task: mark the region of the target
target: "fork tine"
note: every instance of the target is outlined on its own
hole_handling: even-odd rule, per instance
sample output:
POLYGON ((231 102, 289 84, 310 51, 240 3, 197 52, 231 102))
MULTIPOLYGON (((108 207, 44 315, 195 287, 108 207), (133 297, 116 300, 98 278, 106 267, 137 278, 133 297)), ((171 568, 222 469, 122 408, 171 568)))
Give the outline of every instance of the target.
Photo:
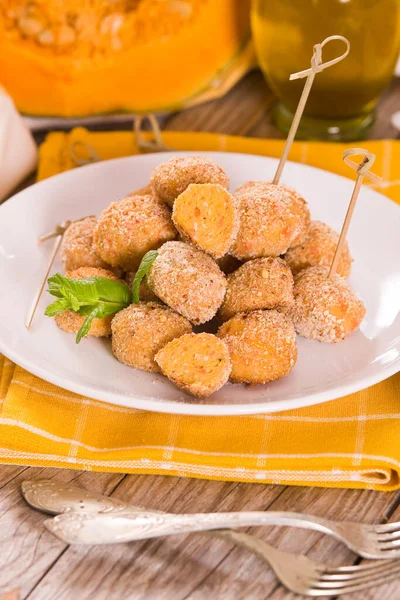
POLYGON ((340 589, 334 588, 329 589, 327 588, 311 588, 305 592, 308 596, 337 596, 339 592, 341 594, 350 593, 367 589, 374 586, 378 586, 389 582, 393 580, 398 578, 398 573, 393 573, 379 579, 377 579, 371 586, 371 582, 365 582, 361 584, 353 585, 349 585, 340 589))
POLYGON ((374 532, 381 533, 396 532, 394 531, 400 532, 400 522, 390 522, 392 523, 380 524, 372 527, 374 532))
POLYGON ((354 570, 350 571, 345 567, 341 568, 339 567, 336 571, 330 570, 330 572, 324 572, 321 576, 321 580, 326 581, 345 581, 349 582, 351 580, 367 578, 373 576, 379 575, 380 576, 388 572, 389 573, 394 569, 400 569, 400 561, 396 560, 394 561, 379 561, 379 565, 366 565, 354 566, 354 570))
POLYGON ((396 550, 394 549, 399 548, 398 552, 400 553, 400 539, 395 539, 391 541, 387 541, 383 542, 379 541, 379 549, 386 550, 386 549, 393 550, 391 549, 396 550))
POLYGON ((380 547, 380 550, 379 555, 386 560, 391 559, 400 559, 400 548, 398 549, 382 549, 380 544, 379 549, 380 547))
POLYGON ((394 531, 396 532, 392 532, 382 533, 378 534, 378 541, 381 542, 387 541, 398 540, 400 539, 400 531, 394 531))
POLYGON ((368 560, 365 564, 357 565, 351 565, 343 567, 329 567, 322 569, 323 573, 335 575, 333 574, 337 573, 343 573, 355 571, 367 571, 372 567, 379 567, 385 565, 394 565, 400 561, 394 558, 390 560, 368 560))
POLYGON ((383 574, 376 575, 359 579, 339 581, 318 581, 313 584, 313 589, 327 589, 340 591, 340 593, 344 593, 344 588, 354 588, 358 586, 374 585, 378 585, 387 581, 400 575, 400 565, 396 568, 393 568, 383 574))

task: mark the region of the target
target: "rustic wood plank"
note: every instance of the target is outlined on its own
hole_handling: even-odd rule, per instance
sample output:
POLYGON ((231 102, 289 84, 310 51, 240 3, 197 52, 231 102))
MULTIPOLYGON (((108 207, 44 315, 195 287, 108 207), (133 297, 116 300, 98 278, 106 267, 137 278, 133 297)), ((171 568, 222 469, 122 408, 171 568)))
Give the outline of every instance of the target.
POLYGON ((400 78, 395 78, 380 99, 377 109, 377 114, 375 123, 369 136, 370 139, 399 138, 399 133, 391 123, 391 118, 394 112, 400 110, 400 78))
POLYGON ((0 595, 12 591, 17 585, 20 589, 21 599, 25 597, 57 559, 65 550, 66 546, 43 528, 44 515, 28 507, 21 495, 20 488, 22 481, 27 479, 46 478, 66 482, 72 482, 77 485, 104 493, 110 493, 125 476, 117 474, 105 474, 48 468, 31 468, 23 469, 6 483, 0 491, 0 595))
MULTIPOLYGON (((396 500, 396 495, 360 490, 338 490, 318 488, 301 488, 289 487, 270 505, 269 510, 298 511, 339 520, 351 520, 369 522, 379 521, 379 516, 385 513, 396 500)), ((236 548, 220 563, 218 569, 214 570, 187 598, 191 600, 202 600, 213 594, 218 598, 228 597, 233 600, 243 600, 248 597, 254 600, 293 600, 297 597, 278 584, 271 571, 255 557, 236 548)), ((357 557, 342 544, 334 539, 316 532, 290 528, 264 528, 251 528, 251 533, 260 537, 274 546, 285 551, 306 554, 315 560, 333 565, 352 564, 357 557)), ((355 600, 358 595, 352 595, 355 600)))
POLYGON ((205 131, 219 133, 228 133, 232 135, 248 135, 248 133, 263 114, 267 113, 274 99, 263 78, 259 71, 255 71, 249 74, 230 91, 224 98, 212 101, 203 105, 191 108, 172 115, 166 120, 165 129, 179 131, 205 131))
MULTIPOLYGON (((188 597, 194 587, 206 577, 233 549, 232 545, 224 541, 197 534, 184 537, 178 536, 115 546, 86 548, 80 547, 69 548, 29 597, 30 600, 68 599, 72 589, 79 590, 80 600, 91 598, 113 600, 124 598, 139 600, 160 598, 178 600, 188 597)), ((253 485, 150 476, 128 476, 113 495, 131 503, 157 509, 178 512, 249 510, 254 509, 264 510, 277 498, 284 488, 280 486, 253 485)))
MULTIPOLYGON (((112 600, 127 597, 137 600, 162 597, 168 600, 219 598, 291 600, 295 598, 278 585, 273 573, 256 557, 227 543, 197 534, 184 537, 179 536, 111 547, 69 548, 53 568, 29 596, 30 600, 50 600, 52 594, 61 599, 68 598, 70 586, 79 591, 81 600, 92 598, 112 600)), ((118 488, 114 496, 138 505, 179 512, 230 510, 297 510, 339 519, 350 519, 374 522, 387 512, 396 500, 396 494, 381 494, 377 492, 358 490, 333 490, 314 488, 287 488, 257 484, 243 484, 196 481, 174 478, 147 476, 128 476, 118 488)), ((351 564, 356 557, 339 542, 315 532, 285 528, 253 528, 251 532, 285 550, 309 554, 312 558, 332 564, 351 564)))
POLYGON ((29 469, 28 467, 13 465, 0 465, 0 489, 4 487, 7 483, 16 477, 25 470, 29 469))
MULTIPOLYGON (((377 587, 376 586, 362 593, 362 600, 397 600, 400 596, 400 576, 399 579, 377 587)), ((400 491, 394 494, 395 499, 393 504, 383 517, 381 522, 400 522, 400 491)), ((345 594, 340 597, 343 600, 349 600, 354 599, 355 594, 345 594)), ((362 560, 360 565, 368 561, 362 560)), ((361 592, 360 597, 361 599, 361 592)))

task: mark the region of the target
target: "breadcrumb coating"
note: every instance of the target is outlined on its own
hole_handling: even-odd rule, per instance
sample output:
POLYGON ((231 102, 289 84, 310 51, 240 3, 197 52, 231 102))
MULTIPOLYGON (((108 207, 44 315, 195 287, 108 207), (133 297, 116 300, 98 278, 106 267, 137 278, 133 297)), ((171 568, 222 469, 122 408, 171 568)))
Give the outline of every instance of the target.
POLYGON ((214 335, 207 333, 192 334, 185 335, 170 342, 162 349, 158 353, 155 358, 163 373, 177 386, 193 396, 203 398, 209 396, 219 389, 228 381, 231 370, 231 361, 226 344, 214 335))
POLYGON ((169 308, 154 302, 141 302, 137 304, 132 304, 115 315, 112 321, 112 350, 115 357, 122 363, 134 368, 152 372, 159 372, 160 369, 154 358, 158 351, 175 338, 191 332, 192 327, 189 321, 169 308))
POLYGON ((221 319, 225 322, 237 313, 248 312, 259 309, 275 309, 281 312, 286 312, 294 304, 293 287, 293 276, 288 266, 282 259, 269 257, 251 260, 245 263, 228 277, 228 283, 225 298, 219 312, 221 319))
POLYGON ((285 253, 289 248, 302 242, 308 232, 310 221, 310 215, 307 203, 303 197, 294 190, 282 184, 277 185, 267 182, 247 182, 233 194, 238 199, 240 223, 239 231, 230 253, 242 260, 268 256, 278 256, 285 253))
POLYGON ((178 241, 166 242, 158 251, 158 255, 147 275, 148 284, 155 294, 166 304, 184 316, 195 325, 199 325, 211 320, 215 315, 223 301, 226 289, 226 278, 213 259, 203 252, 188 244, 178 241))
MULTIPOLYGON (((302 243, 291 248, 287 252, 284 256, 294 275, 307 268, 313 266, 331 266, 340 235, 328 225, 320 221, 312 221, 307 235, 302 243)), ((337 269, 337 274, 346 279, 350 276, 352 263, 352 259, 347 241, 345 241, 337 269)))
POLYGON ((295 303, 289 313, 294 323, 297 332, 304 337, 322 342, 336 342, 342 340, 359 327, 366 313, 365 307, 345 280, 336 275, 333 279, 328 278, 329 269, 325 267, 311 267, 299 273, 295 279, 294 293, 295 303))
POLYGON ((93 231, 96 225, 97 221, 95 217, 91 216, 78 221, 73 222, 67 229, 64 234, 62 241, 60 253, 64 268, 67 271, 75 270, 81 267, 92 267, 109 268, 109 265, 102 260, 93 247, 93 231))
POLYGON ((227 189, 229 188, 229 178, 223 169, 212 160, 199 156, 187 156, 181 157, 173 158, 155 168, 151 176, 151 184, 155 192, 161 200, 172 206, 176 198, 191 184, 200 184, 211 183, 218 184, 227 189))
POLYGON ((170 211, 166 205, 161 203, 152 195, 130 195, 125 198, 113 203, 103 211, 94 230, 94 247, 101 258, 113 266, 118 266, 127 271, 132 271, 137 269, 144 254, 149 250, 156 249, 166 241, 176 238, 176 231, 171 219, 170 211))
POLYGON ((217 335, 227 344, 232 363, 231 381, 236 383, 263 384, 279 379, 287 375, 295 365, 297 358, 297 348, 295 331, 292 321, 285 315, 274 310, 258 310, 248 313, 239 313, 221 326, 217 335))

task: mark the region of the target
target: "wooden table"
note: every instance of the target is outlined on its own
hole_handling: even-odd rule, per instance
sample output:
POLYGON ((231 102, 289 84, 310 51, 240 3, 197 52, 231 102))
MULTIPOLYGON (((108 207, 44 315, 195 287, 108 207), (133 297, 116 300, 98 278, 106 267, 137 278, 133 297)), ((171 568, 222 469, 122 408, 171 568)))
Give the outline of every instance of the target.
MULTIPOLYGON (((44 516, 27 507, 20 495, 20 483, 27 478, 47 478, 68 482, 150 508, 175 512, 251 510, 294 510, 341 520, 345 519, 373 523, 400 519, 400 491, 388 494, 371 491, 287 487, 275 485, 211 482, 174 477, 96 473, 48 468, 30 468, 0 465, 0 599, 59 600, 143 600, 243 600, 291 600, 299 597, 286 591, 277 581, 271 570, 253 555, 224 541, 214 540, 199 534, 158 539, 111 547, 68 547, 43 528, 44 516)), ((206 131, 261 137, 279 137, 269 117, 273 99, 259 73, 251 73, 226 98, 169 117, 165 125, 166 129, 206 131)), ((341 544, 326 536, 313 532, 284 528, 252 528, 252 533, 284 550, 306 554, 314 559, 335 565, 356 563, 359 559, 341 544)), ((390 123, 390 115, 400 107, 400 80, 395 80, 381 101, 376 124, 371 134, 372 138, 395 137, 396 133, 390 123)), ((368 591, 340 597, 356 600, 396 600, 400 598, 400 580, 368 591)))

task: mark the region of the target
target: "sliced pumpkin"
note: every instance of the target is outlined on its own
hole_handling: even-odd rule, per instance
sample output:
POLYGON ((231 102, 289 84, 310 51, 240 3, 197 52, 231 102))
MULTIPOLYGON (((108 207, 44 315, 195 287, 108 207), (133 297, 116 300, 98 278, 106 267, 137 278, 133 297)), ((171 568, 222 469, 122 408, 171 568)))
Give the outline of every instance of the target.
MULTIPOLYGON (((22 112, 39 115, 77 116, 118 111, 145 111, 181 107, 191 98, 206 90, 209 83, 226 70, 232 80, 232 63, 246 43, 249 33, 249 0, 136 0, 88 0, 83 3, 79 0, 68 0, 62 3, 55 0, 5 0, 0 7, 0 81, 14 98, 17 106, 22 112)), ((243 63, 239 60, 237 68, 243 70, 243 63)))

